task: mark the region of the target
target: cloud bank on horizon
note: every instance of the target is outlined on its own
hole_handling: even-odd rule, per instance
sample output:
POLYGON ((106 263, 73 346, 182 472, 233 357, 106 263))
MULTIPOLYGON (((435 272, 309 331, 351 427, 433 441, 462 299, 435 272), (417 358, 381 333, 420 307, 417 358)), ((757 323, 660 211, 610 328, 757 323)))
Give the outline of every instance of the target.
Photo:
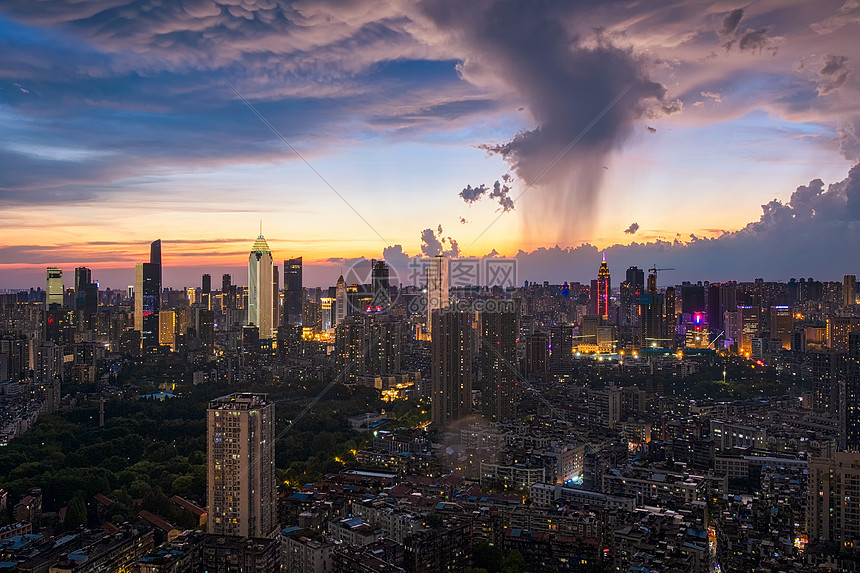
MULTIPOLYGON (((855 0, 708 3, 679 0, 654 5, 609 0, 599 3, 545 2, 539 11, 528 0, 436 0, 375 2, 192 0, 160 3, 147 0, 9 0, 0 7, 0 49, 5 55, 0 77, 0 122, 8 135, 0 144, 0 205, 10 208, 32 203, 59 207, 134 195, 134 183, 165 172, 284 162, 284 149, 255 123, 222 80, 227 79, 294 143, 318 150, 371 140, 382 146, 425 138, 479 147, 504 159, 518 181, 464 187, 459 196, 475 210, 484 196, 506 217, 519 217, 526 240, 547 245, 518 254, 530 276, 561 279, 580 265, 591 274, 592 244, 577 245, 570 237, 588 235, 591 216, 600 208, 607 165, 642 132, 656 140, 664 130, 739 123, 758 110, 789 124, 821 126, 830 135, 804 134, 805 144, 841 153, 848 166, 860 160, 860 86, 854 69, 860 59, 860 4, 855 0), (491 125, 491 133, 474 134, 475 126, 491 125), (515 208, 511 197, 529 188, 515 208)), ((746 272, 761 268, 763 276, 784 276, 788 269, 835 274, 821 251, 856 265, 858 199, 856 166, 847 178, 826 188, 819 179, 797 189, 789 201, 765 203, 760 220, 717 237, 613 245, 606 253, 623 265, 658 262, 688 269, 731 269, 743 254, 746 272)), ((17 244, 18 238, 0 235, 0 265, 35 264, 39 247, 17 244)), ((422 232, 422 252, 460 252, 457 241, 441 234, 441 226, 422 232)), ((125 261, 124 253, 111 249, 101 261, 125 261)), ((647 238, 635 222, 624 233, 647 238)), ((473 230, 464 217, 460 235, 473 230)), ((741 187, 745 181, 727 171, 741 187)))

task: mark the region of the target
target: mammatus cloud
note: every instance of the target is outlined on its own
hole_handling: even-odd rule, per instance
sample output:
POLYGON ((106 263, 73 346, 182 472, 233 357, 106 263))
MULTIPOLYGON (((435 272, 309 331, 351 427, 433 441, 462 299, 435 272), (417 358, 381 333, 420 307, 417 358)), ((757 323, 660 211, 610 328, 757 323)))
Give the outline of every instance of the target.
POLYGON ((625 229, 624 233, 629 234, 634 234, 638 231, 639 227, 638 223, 634 222, 626 229, 625 229))
POLYGON ((448 256, 453 258, 458 257, 460 253, 459 246, 456 240, 443 235, 443 229, 440 224, 435 231, 429 228, 422 231, 421 236, 422 243, 421 247, 421 251, 424 256, 430 257, 440 255, 448 256))
MULTIPOLYGON (((485 194, 489 192, 488 199, 497 201, 499 205, 499 210, 506 212, 514 209, 515 206, 514 201, 509 195, 512 190, 510 186, 513 180, 511 174, 506 174, 501 177, 503 184, 497 179, 491 189, 484 184, 474 187, 468 185, 461 191, 459 195, 467 204, 471 204, 481 199, 485 194)), ((467 222, 461 217, 461 223, 467 222)))
POLYGON ((579 4, 558 0, 542 3, 540 11, 526 0, 503 2, 481 0, 465 3, 453 0, 423 0, 418 7, 447 40, 458 47, 465 57, 459 69, 464 79, 472 83, 508 92, 509 96, 525 103, 535 128, 522 131, 506 142, 484 144, 482 148, 503 158, 526 185, 538 187, 525 196, 527 204, 522 210, 527 234, 539 231, 541 235, 569 236, 571 219, 568 214, 575 208, 579 215, 578 220, 585 220, 597 202, 607 156, 625 143, 638 119, 656 117, 679 111, 683 105, 666 97, 666 88, 649 77, 647 61, 630 48, 621 47, 605 36, 590 29, 576 31, 574 23, 582 8, 579 4))

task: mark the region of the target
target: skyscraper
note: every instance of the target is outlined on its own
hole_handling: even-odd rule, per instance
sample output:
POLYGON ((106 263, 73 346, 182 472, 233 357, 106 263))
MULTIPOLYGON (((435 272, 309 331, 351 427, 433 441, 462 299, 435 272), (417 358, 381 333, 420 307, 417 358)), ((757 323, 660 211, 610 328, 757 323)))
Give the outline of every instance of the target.
POLYGON ((46 302, 45 306, 46 310, 57 309, 63 307, 64 288, 62 274, 62 270, 48 266, 47 271, 46 302))
POLYGON ((860 333, 849 333, 848 353, 844 357, 844 368, 842 374, 843 379, 840 389, 840 407, 839 411, 840 423, 840 445, 842 449, 860 453, 860 333))
POLYGON ((236 308, 236 290, 235 285, 232 284, 232 278, 230 274, 222 274, 222 281, 221 291, 222 301, 222 309, 232 309, 236 308))
POLYGON ((208 532, 212 534, 248 537, 266 537, 273 533, 277 526, 275 507, 276 500, 274 443, 275 407, 265 394, 236 393, 210 401, 207 412, 208 494, 208 532))
POLYGON ((855 547, 860 540, 860 521, 857 517, 860 512, 860 453, 852 452, 836 452, 832 458, 812 457, 808 463, 808 479, 806 517, 806 527, 810 541, 832 542, 841 548, 855 547))
POLYGON ((336 285, 335 308, 335 326, 340 325, 346 317, 348 313, 347 293, 345 280, 342 274, 341 274, 337 281, 336 285))
POLYGON ((158 349, 159 341, 160 279, 160 265, 151 263, 137 263, 135 267, 135 284, 134 295, 135 309, 134 313, 135 329, 140 332, 141 347, 146 353, 158 349))
POLYGON ((85 267, 79 267, 75 269, 75 281, 74 285, 75 293, 75 309, 84 309, 86 302, 86 289, 91 281, 91 272, 89 268, 85 267))
POLYGON ((152 242, 150 246, 150 264, 158 265, 157 276, 157 287, 158 299, 156 308, 160 309, 162 305, 163 289, 162 247, 161 240, 159 239, 152 242))
POLYGON ((449 259, 441 254, 430 258, 429 265, 427 269, 427 333, 432 336, 432 327, 433 323, 432 316, 434 310, 443 309, 449 306, 449 259))
POLYGON ((626 279, 621 285, 620 292, 621 314, 620 321, 623 326, 638 326, 638 311, 639 297, 644 291, 644 271, 634 266, 630 266, 626 272, 626 279))
POLYGON ((389 282, 389 268, 384 260, 371 260, 371 269, 372 295, 371 304, 376 312, 387 311, 390 305, 389 282))
POLYGON ((437 426, 446 426, 470 414, 472 402, 472 385, 473 331, 474 313, 465 309, 436 308, 431 311, 432 336, 431 343, 432 396, 431 401, 432 423, 437 426))
POLYGON ((272 325, 273 334, 275 333, 282 322, 282 315, 283 313, 281 301, 281 295, 280 282, 279 267, 274 264, 272 275, 272 290, 273 302, 272 325))
POLYGON ((517 373, 516 322, 516 310, 514 301, 499 301, 495 310, 480 313, 481 329, 481 356, 483 397, 488 406, 488 416, 495 421, 502 421, 513 417, 515 412, 515 392, 517 373))
POLYGON ((202 274, 201 298, 201 302, 203 306, 207 309, 212 310, 211 297, 211 276, 208 274, 202 274))
POLYGON ((597 310, 596 314, 602 317, 607 320, 609 316, 609 302, 611 290, 611 281, 610 272, 606 260, 605 252, 598 272, 597 287, 597 295, 596 299, 597 305, 597 310))
POLYGON ((641 333, 642 340, 641 347, 666 347, 665 324, 663 314, 663 295, 657 291, 657 282, 656 270, 652 269, 647 278, 646 293, 640 297, 641 333))
POLYGON ((853 306, 856 302, 856 275, 844 275, 843 284, 843 306, 853 306))
POLYGON ((302 257, 298 257, 284 260, 284 324, 292 326, 302 326, 302 320, 304 296, 303 281, 303 268, 302 257))
POLYGON ((268 245, 261 233, 256 240, 252 247, 249 257, 248 268, 248 305, 247 324, 253 324, 257 326, 262 339, 272 339, 273 325, 272 315, 274 311, 272 288, 273 259, 268 245))
MULTIPOLYGON (((675 287, 666 287, 664 296, 665 302, 664 329, 667 346, 673 349, 677 347, 677 325, 676 306, 675 287)), ((699 318, 699 327, 701 327, 702 316, 703 312, 697 312, 696 314, 699 318)))

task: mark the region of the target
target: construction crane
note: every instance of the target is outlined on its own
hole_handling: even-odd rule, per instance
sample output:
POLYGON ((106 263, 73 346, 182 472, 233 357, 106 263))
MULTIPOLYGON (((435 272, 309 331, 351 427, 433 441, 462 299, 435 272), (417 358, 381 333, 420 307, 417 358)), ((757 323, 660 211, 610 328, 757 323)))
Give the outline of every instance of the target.
POLYGON ((675 268, 656 268, 656 264, 654 268, 649 268, 647 272, 656 274, 657 271, 661 271, 676 270, 675 268))

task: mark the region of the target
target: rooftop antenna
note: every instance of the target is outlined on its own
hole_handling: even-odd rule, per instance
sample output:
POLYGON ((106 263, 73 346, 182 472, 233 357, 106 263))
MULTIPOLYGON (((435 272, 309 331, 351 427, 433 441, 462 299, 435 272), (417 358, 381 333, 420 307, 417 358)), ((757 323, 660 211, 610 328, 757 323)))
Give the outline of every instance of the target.
POLYGON ((260 235, 262 238, 262 220, 260 220, 260 235))

